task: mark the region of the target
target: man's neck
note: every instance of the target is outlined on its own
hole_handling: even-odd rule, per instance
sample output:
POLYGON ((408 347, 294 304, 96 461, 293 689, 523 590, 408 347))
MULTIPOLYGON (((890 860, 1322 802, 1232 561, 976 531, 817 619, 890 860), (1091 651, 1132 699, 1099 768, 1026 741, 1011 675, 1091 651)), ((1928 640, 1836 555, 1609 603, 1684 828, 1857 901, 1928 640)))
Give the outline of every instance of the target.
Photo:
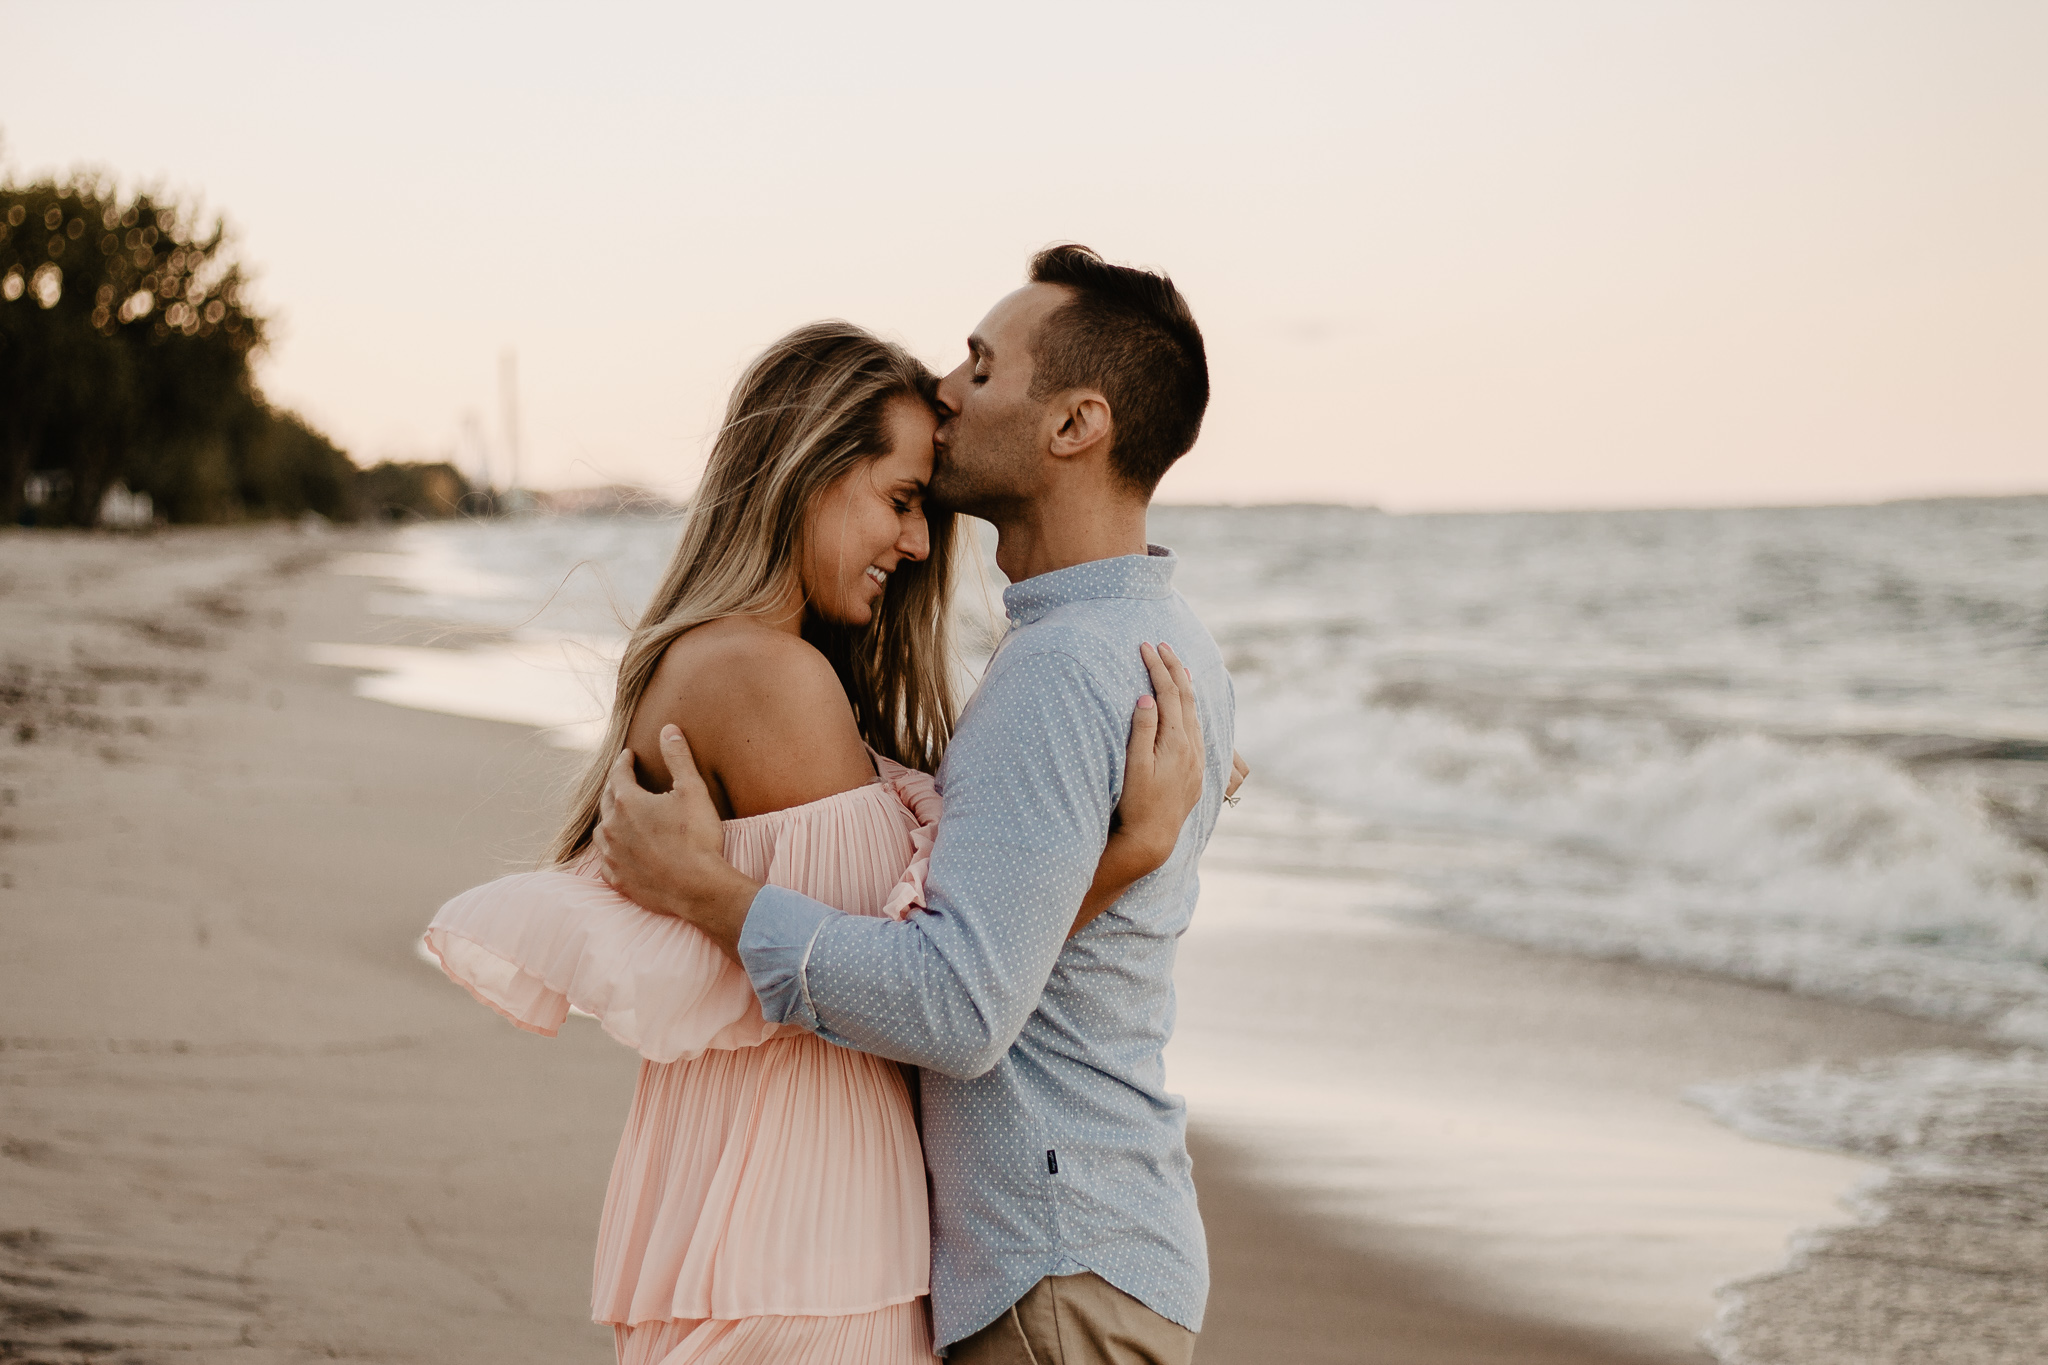
POLYGON ((1070 495, 1048 495, 991 517, 998 531, 997 565, 1012 583, 1095 560, 1146 553, 1146 501, 1136 497, 1104 496, 1096 489, 1075 489, 1070 495))

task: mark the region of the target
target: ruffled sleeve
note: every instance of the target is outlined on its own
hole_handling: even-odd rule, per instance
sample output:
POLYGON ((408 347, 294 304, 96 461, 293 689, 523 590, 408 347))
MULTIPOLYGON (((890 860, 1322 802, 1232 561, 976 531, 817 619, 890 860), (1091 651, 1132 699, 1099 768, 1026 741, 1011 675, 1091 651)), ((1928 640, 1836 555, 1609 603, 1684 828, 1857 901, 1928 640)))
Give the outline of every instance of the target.
POLYGON ((942 811, 941 798, 934 778, 877 754, 875 760, 883 782, 909 813, 915 823, 910 830, 911 858, 880 910, 883 915, 898 920, 927 905, 925 885, 942 811))
MULTIPOLYGON (((482 1002, 522 1029, 553 1037, 573 1007, 594 1016, 609 1035, 658 1064, 693 1058, 707 1051, 750 1047, 803 1030, 766 1021, 748 975, 691 924, 642 909, 605 884, 588 856, 570 866, 509 876, 459 895, 443 906, 426 931, 424 943, 449 976, 482 1002)), ((724 822, 726 857, 749 876, 802 893, 843 912, 901 918, 924 904, 924 885, 941 809, 933 778, 876 756, 879 782, 796 808, 724 822)))
POLYGON ((746 975, 701 932, 680 920, 646 911, 614 891, 585 865, 508 876, 461 894, 444 905, 425 933, 425 942, 448 975, 483 1003, 523 1029, 553 1037, 573 1006, 594 1016, 608 1034, 652 1061, 668 1062, 699 1055, 706 1050, 754 1046, 787 1030, 765 1021, 746 975))

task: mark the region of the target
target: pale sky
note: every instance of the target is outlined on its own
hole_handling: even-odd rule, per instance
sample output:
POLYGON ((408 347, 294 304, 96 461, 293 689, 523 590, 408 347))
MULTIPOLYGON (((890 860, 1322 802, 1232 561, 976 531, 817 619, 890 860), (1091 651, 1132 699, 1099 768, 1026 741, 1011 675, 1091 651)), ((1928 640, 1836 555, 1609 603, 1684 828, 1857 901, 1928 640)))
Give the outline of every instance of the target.
POLYGON ((457 452, 466 411, 498 435, 497 357, 517 348, 528 483, 544 487, 630 480, 686 492, 728 385, 754 350, 801 321, 840 315, 904 340, 941 371, 1037 246, 1065 238, 1174 274, 1207 333, 1215 395, 1202 439, 1161 492, 1175 501, 1344 501, 1407 509, 1809 502, 2048 489, 2048 8, 2038 0, 1665 0, 1347 3, 572 5, 1 2, 0 159, 18 175, 89 163, 186 192, 227 213, 279 325, 261 380, 365 462, 457 452))

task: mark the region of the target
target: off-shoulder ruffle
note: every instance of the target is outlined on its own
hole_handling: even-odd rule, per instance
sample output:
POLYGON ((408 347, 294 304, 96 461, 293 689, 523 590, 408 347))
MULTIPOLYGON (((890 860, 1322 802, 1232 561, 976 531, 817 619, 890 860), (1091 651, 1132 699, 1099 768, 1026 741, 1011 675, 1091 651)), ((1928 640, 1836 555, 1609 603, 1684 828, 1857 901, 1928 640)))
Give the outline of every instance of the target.
POLYGON ((902 919, 913 909, 926 907, 926 881, 942 811, 942 802, 935 780, 929 775, 875 755, 883 782, 911 814, 915 823, 909 832, 912 845, 911 859, 883 906, 881 913, 891 918, 902 919))
MULTIPOLYGON (((801 1030, 767 1023, 746 974, 695 927, 669 916, 646 911, 607 886, 588 857, 571 866, 509 876, 461 894, 445 904, 426 930, 425 943, 448 975, 490 1008, 523 1029, 553 1037, 573 1007, 594 1016, 608 1034, 653 1062, 672 1062, 715 1050, 751 1047, 801 1030)), ((924 904, 924 884, 941 806, 931 777, 878 757, 882 780, 805 805, 724 823, 725 855, 738 868, 769 883, 789 887, 846 912, 899 918, 924 904), (905 868, 879 899, 877 868, 905 868)))
POLYGON ((455 897, 437 914, 424 939, 449 976, 519 1028, 554 1036, 572 1006, 595 1017, 609 1035, 652 1061, 665 1062, 701 1055, 705 1050, 753 1047, 788 1029, 765 1021, 747 976, 701 932, 680 920, 646 911, 612 890, 591 870, 546 870, 510 876, 455 897))

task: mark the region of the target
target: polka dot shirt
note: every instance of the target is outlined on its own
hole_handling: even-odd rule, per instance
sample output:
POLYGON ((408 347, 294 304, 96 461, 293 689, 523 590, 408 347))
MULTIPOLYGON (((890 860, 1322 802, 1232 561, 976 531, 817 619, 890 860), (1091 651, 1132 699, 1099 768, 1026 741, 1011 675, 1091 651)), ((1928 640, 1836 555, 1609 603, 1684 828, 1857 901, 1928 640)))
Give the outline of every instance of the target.
POLYGON ((933 1307, 939 1345, 961 1340, 1002 1313, 1043 1276, 1093 1271, 1173 1321, 1199 1331, 1207 1289, 1206 1248, 1186 1151, 1184 1102, 1164 1089, 1162 1051, 1174 1027, 1173 957, 1197 903, 1197 863, 1216 822, 1232 749, 1233 693, 1217 647, 1171 584, 1175 557, 1156 546, 1148 554, 1089 562, 1013 584, 1003 596, 1012 627, 962 717, 939 776, 945 807, 927 881, 929 912, 898 922, 844 914, 785 888, 763 887, 745 923, 739 950, 769 1020, 799 1024, 834 1042, 922 1067, 923 1138, 934 1192, 933 1307), (1065 935, 1092 879, 1120 790, 1131 714, 1150 683, 1137 646, 1167 641, 1193 672, 1208 753, 1204 793, 1171 858, 1069 942, 1065 935))

